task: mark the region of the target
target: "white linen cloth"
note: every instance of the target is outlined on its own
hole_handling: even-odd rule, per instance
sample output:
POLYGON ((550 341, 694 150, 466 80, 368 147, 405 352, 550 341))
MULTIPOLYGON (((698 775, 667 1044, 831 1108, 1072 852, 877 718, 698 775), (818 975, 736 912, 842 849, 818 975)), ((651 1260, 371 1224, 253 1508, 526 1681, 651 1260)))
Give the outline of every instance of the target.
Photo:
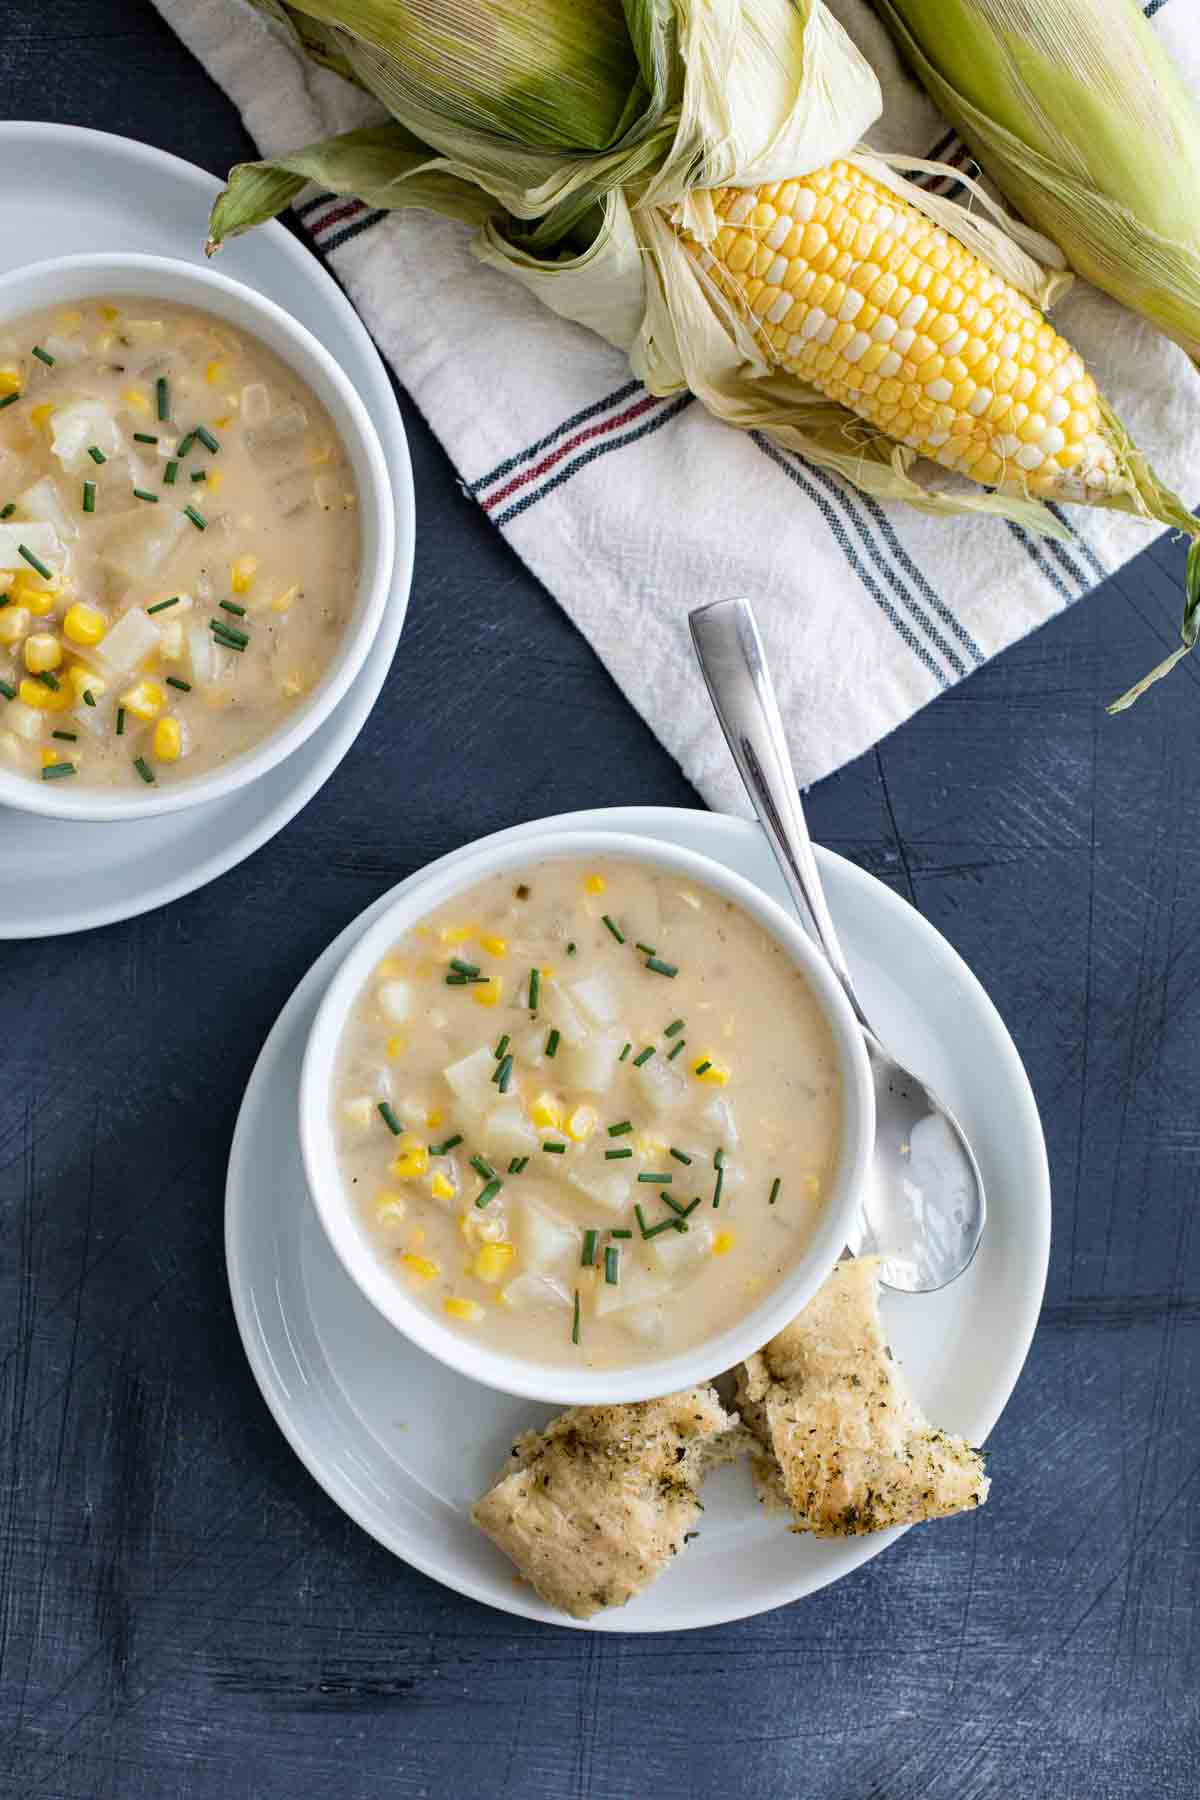
MULTIPOLYGON (((712 806, 747 810, 691 652, 686 613, 704 600, 739 594, 752 598, 768 645, 797 774, 804 786, 864 751, 950 684, 1080 597, 1153 538, 1151 529, 1122 515, 1071 508, 1072 542, 1058 545, 998 519, 932 519, 895 504, 883 507, 763 440, 721 425, 688 396, 656 401, 632 381, 622 355, 601 340, 550 313, 517 285, 469 255, 467 228, 424 213, 374 214, 343 199, 304 195, 297 209, 388 360, 448 451, 465 485, 595 648, 627 695, 712 806)), ((357 89, 303 59, 283 29, 242 0, 155 0, 165 17, 237 105, 262 154, 283 152, 382 116, 357 89)), ((1163 478, 1191 504, 1200 447, 1200 378, 1183 352, 1115 303, 1078 281, 1054 314, 1163 478)), ((887 104, 873 143, 968 165, 966 154, 901 64, 884 30, 862 0, 833 0, 833 8, 878 72, 887 104)), ((1146 8, 1190 78, 1200 86, 1200 42, 1189 0, 1151 0, 1146 8)), ((1111 669, 1113 696, 1146 671, 1140 666, 1111 669)))

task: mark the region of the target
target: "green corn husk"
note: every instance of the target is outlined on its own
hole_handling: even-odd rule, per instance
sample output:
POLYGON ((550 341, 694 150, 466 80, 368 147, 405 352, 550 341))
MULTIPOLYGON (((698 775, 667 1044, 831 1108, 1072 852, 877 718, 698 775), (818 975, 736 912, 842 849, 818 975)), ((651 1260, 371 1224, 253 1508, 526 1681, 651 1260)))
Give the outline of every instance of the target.
POLYGON ((1135 0, 872 0, 876 9, 939 110, 953 123, 981 166, 1021 214, 1061 245, 1076 272, 1147 318, 1200 361, 1200 112, 1135 0))
MULTIPOLYGON (((679 232, 706 244, 718 229, 708 188, 757 186, 810 173, 841 157, 852 159, 956 236, 1045 311, 1071 278, 1055 245, 999 211, 977 187, 969 211, 908 182, 900 171, 944 166, 861 149, 861 138, 882 110, 878 80, 821 0, 591 0, 303 0, 255 0, 323 64, 341 70, 384 103, 394 122, 355 131, 291 155, 236 167, 212 211, 208 250, 280 212, 310 181, 378 208, 422 207, 472 225, 474 254, 518 281, 554 311, 599 333, 627 353, 635 374, 658 396, 690 389, 713 414, 742 429, 757 429, 882 500, 900 500, 933 514, 992 513, 1061 539, 1068 529, 1029 493, 995 492, 934 472, 906 447, 764 358, 751 335, 704 281, 679 232)), ((1124 491, 1093 501, 1196 534, 1200 529, 1109 414, 1107 423, 1124 477, 1124 491)), ((1183 651, 1200 633, 1200 556, 1190 560, 1183 651)))

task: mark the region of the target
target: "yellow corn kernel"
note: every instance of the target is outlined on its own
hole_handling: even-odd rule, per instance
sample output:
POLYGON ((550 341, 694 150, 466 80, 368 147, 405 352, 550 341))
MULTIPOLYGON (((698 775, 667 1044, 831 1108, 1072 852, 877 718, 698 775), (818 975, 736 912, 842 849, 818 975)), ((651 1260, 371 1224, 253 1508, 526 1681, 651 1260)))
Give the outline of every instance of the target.
POLYGON ((26 668, 33 674, 54 670, 60 665, 63 659, 62 646, 52 633, 35 633, 26 638, 23 650, 23 656, 26 668))
POLYGON ((251 554, 245 554, 236 558, 231 567, 231 586, 234 593, 247 593, 253 584, 258 565, 258 558, 251 554))
POLYGON ((434 1173, 431 1184, 431 1192, 434 1199, 445 1201, 453 1200, 456 1192, 454 1184, 439 1170, 434 1173))
POLYGON ((31 408, 30 416, 32 424, 36 427, 45 428, 56 409, 54 404, 49 402, 43 402, 31 408))
POLYGON ((429 1154, 427 1148, 411 1134, 405 1134, 400 1140, 400 1151, 389 1166, 389 1173, 399 1179, 408 1180, 419 1178, 427 1172, 429 1163, 429 1154))
POLYGON ((293 673, 281 683, 281 692, 285 698, 295 698, 301 695, 305 690, 305 682, 300 675, 293 673))
POLYGON ((554 979, 555 975, 555 970, 553 966, 543 966, 539 972, 542 981, 549 981, 554 979))
POLYGON ((561 1114, 557 1103, 552 1095, 543 1092, 533 1103, 530 1109, 530 1116, 534 1125, 539 1128, 558 1130, 561 1126, 561 1114))
POLYGON ((440 1108, 434 1108, 426 1114, 425 1124, 428 1129, 436 1129, 442 1125, 444 1121, 444 1114, 440 1108))
POLYGON ((575 1108, 564 1121, 564 1127, 566 1134, 572 1141, 579 1142, 585 1141, 591 1134, 598 1122, 598 1115, 593 1107, 586 1105, 582 1105, 575 1108))
POLYGON ((53 610, 58 589, 45 586, 30 576, 29 580, 19 576, 10 590, 10 599, 14 602, 23 605, 36 617, 43 617, 53 610))
POLYGON ((481 948, 488 954, 501 959, 507 956, 508 950, 508 944, 505 938, 492 934, 485 934, 480 936, 479 941, 481 948))
POLYGON ((129 409, 141 413, 148 413, 150 409, 150 402, 144 391, 131 387, 125 391, 122 397, 125 404, 129 409))
POLYGON ((417 1226, 410 1232, 410 1248, 415 1249, 420 1249, 425 1243, 427 1234, 423 1227, 417 1226))
POLYGON ((118 319, 120 315, 119 309, 110 305, 105 305, 100 308, 102 318, 108 322, 112 322, 118 319))
POLYGON ((449 1296, 443 1302, 445 1311, 453 1317, 465 1322, 476 1322, 484 1316, 484 1308, 477 1302, 471 1299, 449 1296))
POLYGON ((385 1051, 389 1060, 395 1060, 403 1053, 407 1042, 402 1034, 394 1034, 386 1040, 385 1051))
POLYGON ((4 396, 21 390, 21 378, 19 370, 12 366, 0 367, 0 396, 4 396))
POLYGON ((585 879, 584 885, 587 892, 591 894, 600 894, 606 891, 607 884, 605 878, 598 873, 591 873, 585 879))
POLYGON ((388 980, 403 977, 407 972, 407 966, 402 959, 390 957, 384 959, 376 966, 375 973, 376 977, 382 980, 388 980))
POLYGON ((103 639, 107 626, 104 616, 99 610, 83 602, 75 602, 68 610, 63 621, 63 633, 71 642, 86 646, 96 645, 103 639))
POLYGON ((120 696, 119 704, 138 719, 149 721, 157 718, 167 700, 163 688, 155 681, 142 679, 120 696))
MULTIPOLYGON (((224 479, 224 471, 220 468, 211 466, 206 469, 205 486, 210 492, 215 493, 221 489, 224 479)), ((217 420, 216 425, 220 426, 228 421, 217 420)))
POLYGON ((806 1192, 810 1197, 815 1198, 820 1195, 821 1183, 819 1176, 814 1173, 808 1173, 805 1178, 805 1184, 806 1192))
POLYGON ((164 762, 173 762, 180 757, 183 747, 183 737, 180 722, 172 716, 168 715, 161 718, 156 722, 153 738, 153 753, 158 760, 164 762))
POLYGON ((515 1256, 515 1249, 512 1243, 504 1241, 483 1244, 474 1260, 471 1271, 475 1278, 488 1283, 495 1283, 501 1280, 508 1270, 515 1256))
POLYGON ((475 925, 469 924, 458 927, 441 927, 438 932, 438 937, 440 942, 447 945, 458 945, 468 941, 475 935, 476 929, 475 925))
POLYGON ((69 687, 61 686, 57 692, 35 678, 23 677, 19 684, 19 699, 32 709, 53 712, 62 712, 72 705, 73 697, 69 687))
POLYGON ((107 686, 106 680, 81 664, 74 664, 67 671, 67 678, 71 685, 75 704, 88 704, 84 699, 85 692, 90 692, 94 700, 98 700, 105 693, 107 686))
POLYGON ((729 1070, 709 1055, 705 1054, 692 1065, 693 1074, 701 1081, 711 1085, 726 1085, 729 1079, 729 1070))
POLYGON ((42 767, 53 765, 58 761, 58 754, 53 748, 45 747, 40 752, 42 767))
POLYGON ((58 329, 62 334, 67 335, 79 329, 83 322, 83 313, 77 309, 65 309, 58 317, 58 329))
POLYGON ((218 385, 225 379, 226 371, 226 364, 223 359, 217 358, 209 361, 206 367, 206 380, 209 384, 218 385))
POLYGON ((375 1195, 375 1216, 377 1221, 382 1223, 399 1221, 404 1217, 407 1206, 404 1196, 392 1190, 380 1188, 375 1195))
POLYGON ((729 1230, 722 1230, 715 1235, 712 1246, 712 1255, 721 1256, 727 1254, 733 1247, 735 1243, 735 1234, 729 1230))
POLYGON ((20 642, 28 631, 31 623, 31 615, 27 607, 9 604, 0 610, 0 643, 10 645, 20 642))
POLYGON ((503 978, 491 975, 486 982, 473 984, 472 991, 475 1002, 480 1006, 492 1008, 498 1005, 503 993, 503 978))
POLYGON ((293 585, 271 601, 271 607, 274 612, 285 615, 291 608, 298 594, 299 590, 297 585, 293 585))
POLYGON ((414 1278, 424 1281, 433 1280, 440 1272, 440 1266, 430 1258, 412 1253, 403 1253, 399 1259, 401 1264, 414 1278))

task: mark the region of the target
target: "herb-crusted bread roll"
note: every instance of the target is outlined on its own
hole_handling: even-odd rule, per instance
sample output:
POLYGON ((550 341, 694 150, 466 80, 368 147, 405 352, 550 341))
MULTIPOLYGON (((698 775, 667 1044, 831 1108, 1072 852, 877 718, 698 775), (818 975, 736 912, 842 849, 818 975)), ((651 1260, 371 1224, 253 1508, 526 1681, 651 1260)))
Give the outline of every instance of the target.
POLYGON ((782 1498, 795 1515, 794 1529, 825 1537, 861 1534, 948 1515, 980 1505, 990 1488, 981 1456, 962 1439, 933 1429, 909 1394, 901 1369, 887 1345, 878 1306, 878 1258, 842 1261, 803 1312, 740 1369, 737 1383, 740 1414, 762 1447, 755 1461, 761 1497, 768 1503, 782 1498))
POLYGON ((511 1560, 547 1603, 581 1619, 630 1600, 654 1580, 680 1551, 701 1513, 697 1486, 707 1469, 743 1447, 735 1416, 726 1413, 714 1389, 705 1386, 644 1403, 572 1408, 539 1432, 527 1432, 514 1444, 512 1472, 504 1473, 473 1509, 474 1520, 511 1560))

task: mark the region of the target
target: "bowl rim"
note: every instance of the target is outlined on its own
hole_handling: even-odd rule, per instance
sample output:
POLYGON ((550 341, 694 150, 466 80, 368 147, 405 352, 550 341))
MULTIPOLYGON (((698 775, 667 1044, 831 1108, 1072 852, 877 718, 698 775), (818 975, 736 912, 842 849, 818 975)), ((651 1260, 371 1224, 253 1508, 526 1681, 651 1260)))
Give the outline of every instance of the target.
POLYGON ((701 1384, 743 1360, 793 1319, 832 1271, 847 1241, 874 1138, 874 1089, 865 1041, 840 982, 799 921, 749 880, 696 851, 619 832, 590 829, 564 837, 549 833, 469 852, 449 868, 432 872, 386 909, 349 951, 329 982, 307 1035, 298 1084, 298 1128, 305 1179, 321 1227, 344 1269, 375 1310, 419 1347, 467 1378, 507 1394, 554 1404, 625 1404, 701 1384), (566 1364, 541 1363, 473 1342, 420 1305, 386 1269, 348 1200, 338 1165, 332 1101, 333 1079, 344 1028, 373 968, 400 935, 447 901, 491 875, 510 873, 547 860, 580 862, 602 858, 635 862, 685 875, 738 904, 773 936, 808 980, 833 1034, 843 1085, 842 1131, 835 1177, 811 1238, 788 1275, 732 1325, 682 1352, 614 1368, 573 1370, 566 1364))
POLYGON ((170 786, 119 791, 40 782, 0 766, 0 804, 48 817, 95 822, 139 820, 168 814, 228 797, 277 766, 326 722, 361 670, 383 618, 390 593, 396 556, 396 527, 388 467, 375 427, 355 386, 320 340, 281 306, 251 286, 212 269, 177 258, 136 252, 91 252, 43 259, 0 275, 0 325, 50 301, 26 297, 29 289, 51 280, 63 283, 58 301, 125 292, 212 312, 265 343, 311 389, 332 417, 356 476, 364 554, 354 604, 333 665, 302 705, 277 730, 220 767, 170 786))

